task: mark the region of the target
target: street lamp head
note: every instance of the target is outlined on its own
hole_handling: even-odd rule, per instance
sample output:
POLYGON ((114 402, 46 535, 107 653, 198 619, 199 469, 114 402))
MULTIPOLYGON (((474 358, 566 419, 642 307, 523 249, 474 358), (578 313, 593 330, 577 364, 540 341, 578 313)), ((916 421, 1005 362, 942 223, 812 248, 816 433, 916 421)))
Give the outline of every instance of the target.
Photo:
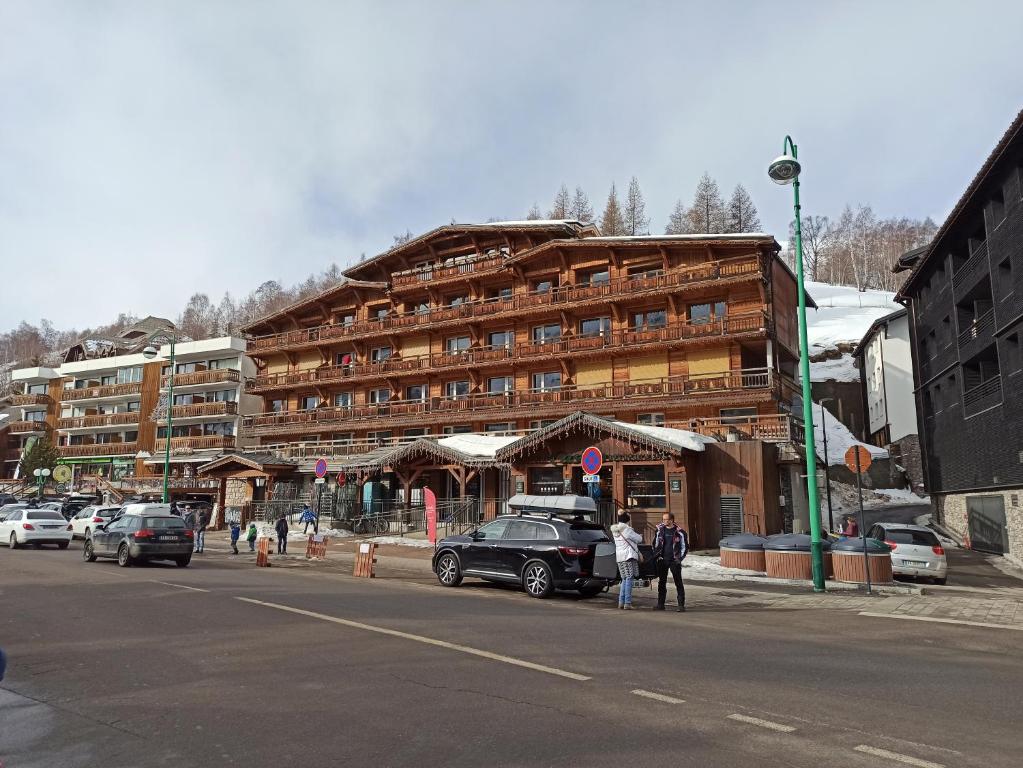
POLYGON ((771 179, 776 183, 784 185, 792 183, 798 176, 801 170, 801 167, 797 159, 791 154, 785 154, 775 159, 770 165, 768 172, 771 179))
POLYGON ((151 360, 155 358, 158 354, 158 350, 155 346, 149 345, 143 349, 142 354, 146 359, 151 360))
POLYGON ((38 478, 42 475, 42 470, 37 468, 33 471, 33 475, 38 478))
POLYGON ((47 468, 44 468, 40 470, 43 477, 49 477, 51 474, 51 470, 47 468))

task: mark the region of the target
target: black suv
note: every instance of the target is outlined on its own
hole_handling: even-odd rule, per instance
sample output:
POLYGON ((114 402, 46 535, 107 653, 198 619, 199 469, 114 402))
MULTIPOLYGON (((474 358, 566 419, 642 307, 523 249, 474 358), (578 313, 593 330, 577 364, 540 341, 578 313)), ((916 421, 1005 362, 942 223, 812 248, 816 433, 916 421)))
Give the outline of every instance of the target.
POLYGON ((522 514, 503 516, 482 526, 470 534, 447 537, 439 542, 433 558, 433 569, 442 585, 452 587, 458 586, 466 575, 489 581, 520 584, 531 597, 546 598, 556 589, 576 590, 590 598, 610 586, 611 580, 594 577, 593 570, 596 544, 611 541, 603 528, 595 523, 548 516, 522 514))
POLYGON ((194 541, 193 531, 188 529, 180 517, 170 515, 148 516, 130 514, 119 517, 108 523, 97 523, 83 545, 83 559, 87 562, 93 562, 99 557, 115 557, 120 566, 127 567, 136 562, 151 560, 172 560, 180 567, 186 567, 191 559, 194 541))

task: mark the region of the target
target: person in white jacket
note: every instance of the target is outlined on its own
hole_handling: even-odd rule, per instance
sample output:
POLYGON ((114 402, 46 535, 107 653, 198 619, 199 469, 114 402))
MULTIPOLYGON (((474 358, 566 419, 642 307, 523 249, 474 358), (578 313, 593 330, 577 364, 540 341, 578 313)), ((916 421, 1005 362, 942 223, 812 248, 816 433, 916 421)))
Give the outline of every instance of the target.
POLYGON ((642 536, 629 525, 631 518, 628 512, 622 511, 618 514, 618 522, 610 527, 616 547, 616 559, 621 577, 618 605, 619 609, 632 610, 632 591, 635 580, 639 575, 639 545, 642 541, 642 536))

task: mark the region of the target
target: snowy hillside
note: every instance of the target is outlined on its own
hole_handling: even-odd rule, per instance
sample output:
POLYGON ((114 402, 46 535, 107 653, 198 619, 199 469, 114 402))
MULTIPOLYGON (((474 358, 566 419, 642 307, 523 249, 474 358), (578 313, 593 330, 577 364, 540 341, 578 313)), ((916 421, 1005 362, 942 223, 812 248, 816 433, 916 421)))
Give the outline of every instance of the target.
POLYGON ((827 435, 828 464, 832 466, 844 464, 844 456, 847 450, 854 445, 861 445, 867 449, 873 459, 884 459, 889 457, 888 450, 858 441, 847 427, 834 416, 830 410, 815 403, 813 411, 814 425, 815 451, 820 460, 824 461, 824 425, 821 418, 823 409, 825 416, 827 435))

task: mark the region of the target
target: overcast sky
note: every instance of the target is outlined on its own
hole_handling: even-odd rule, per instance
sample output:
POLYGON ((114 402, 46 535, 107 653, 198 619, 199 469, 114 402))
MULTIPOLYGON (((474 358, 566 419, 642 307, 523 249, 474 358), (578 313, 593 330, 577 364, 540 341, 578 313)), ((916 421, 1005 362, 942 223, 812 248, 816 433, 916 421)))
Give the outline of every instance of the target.
POLYGON ((762 214, 764 228, 783 241, 791 215, 791 193, 770 183, 765 170, 790 132, 800 147, 805 212, 837 215, 845 203, 870 203, 877 214, 943 218, 1023 103, 1022 2, 554 2, 285 2, 0 0, 0 329, 46 317, 61 327, 107 323, 120 311, 176 317, 191 292, 242 295, 269 278, 292 283, 335 262, 342 266, 388 248, 396 232, 420 232, 446 222, 522 217, 535 200, 546 210, 560 183, 583 186, 599 214, 612 181, 622 190, 635 173, 646 196, 652 231, 661 232, 676 198, 690 199, 700 174, 710 172, 727 194, 738 181, 747 186, 762 214))

